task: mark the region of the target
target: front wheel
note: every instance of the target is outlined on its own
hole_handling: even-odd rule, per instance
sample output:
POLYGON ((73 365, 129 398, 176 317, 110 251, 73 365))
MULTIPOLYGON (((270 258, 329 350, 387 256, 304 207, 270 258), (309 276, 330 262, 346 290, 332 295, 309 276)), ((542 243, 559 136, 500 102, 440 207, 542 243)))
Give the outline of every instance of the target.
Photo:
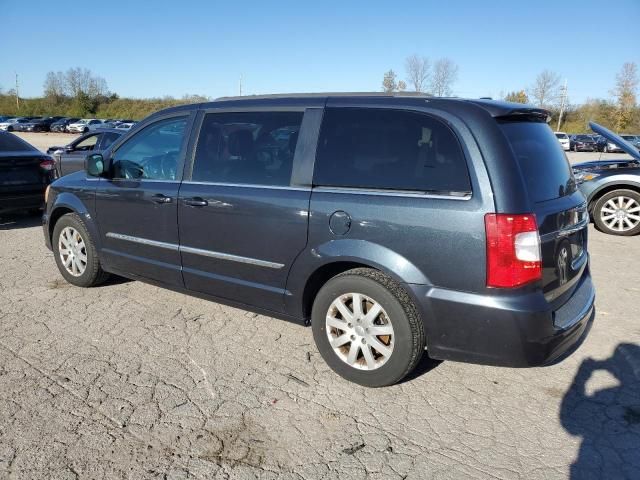
POLYGON ((631 236, 640 233, 640 193, 632 190, 621 189, 609 192, 598 199, 593 208, 594 220, 596 227, 605 233, 622 236, 631 236))
POLYGON ((101 284, 108 278, 108 274, 102 270, 94 242, 78 215, 70 213, 62 216, 56 223, 54 227, 52 242, 53 251, 56 263, 60 272, 67 282, 80 287, 92 287, 101 284))
POLYGON ((397 283, 377 270, 357 268, 338 275, 327 282, 321 289, 315 299, 312 312, 312 328, 315 342, 321 355, 330 368, 347 380, 369 387, 387 386, 398 382, 412 371, 422 357, 425 345, 424 328, 416 307, 406 291, 397 283))

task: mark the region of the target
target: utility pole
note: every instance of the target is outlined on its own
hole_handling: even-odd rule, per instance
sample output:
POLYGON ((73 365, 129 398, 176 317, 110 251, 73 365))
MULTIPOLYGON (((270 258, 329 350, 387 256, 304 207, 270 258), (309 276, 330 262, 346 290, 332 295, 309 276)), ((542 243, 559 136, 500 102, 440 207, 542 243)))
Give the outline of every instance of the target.
POLYGON ((239 84, 239 96, 242 96, 242 75, 240 75, 239 84))
POLYGON ((561 94, 560 98, 561 102, 560 106, 560 110, 557 127, 556 131, 559 131, 560 129, 561 124, 564 111, 566 107, 567 99, 567 81, 566 78, 564 84, 561 88, 561 94))
POLYGON ((15 73, 15 85, 16 99, 16 103, 17 109, 18 111, 20 107, 19 102, 19 91, 18 76, 17 72, 13 72, 15 73))

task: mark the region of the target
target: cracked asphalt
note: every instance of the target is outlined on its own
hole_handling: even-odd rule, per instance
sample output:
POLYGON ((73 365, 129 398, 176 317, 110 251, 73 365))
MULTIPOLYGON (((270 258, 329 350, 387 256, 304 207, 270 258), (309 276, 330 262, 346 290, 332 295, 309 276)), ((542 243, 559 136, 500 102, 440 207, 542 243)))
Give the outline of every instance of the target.
POLYGON ((270 478, 553 479, 640 479, 640 238, 610 237, 591 229, 592 268, 597 289, 597 318, 588 340, 574 355, 556 366, 530 369, 511 369, 424 360, 410 380, 389 388, 367 389, 344 381, 329 370, 315 349, 310 329, 132 281, 114 280, 100 288, 82 289, 67 285, 58 273, 51 254, 44 246, 38 217, 13 216, 0 219, 0 478, 103 479, 270 478))

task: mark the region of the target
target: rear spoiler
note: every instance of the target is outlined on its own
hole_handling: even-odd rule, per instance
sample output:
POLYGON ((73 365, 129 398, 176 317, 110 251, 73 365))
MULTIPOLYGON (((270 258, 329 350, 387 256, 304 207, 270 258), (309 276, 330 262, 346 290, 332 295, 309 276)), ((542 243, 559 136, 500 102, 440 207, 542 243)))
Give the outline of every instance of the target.
POLYGON ((490 113, 492 117, 499 119, 517 121, 532 121, 548 123, 551 119, 551 114, 548 110, 523 104, 485 99, 467 100, 469 102, 478 105, 490 113))

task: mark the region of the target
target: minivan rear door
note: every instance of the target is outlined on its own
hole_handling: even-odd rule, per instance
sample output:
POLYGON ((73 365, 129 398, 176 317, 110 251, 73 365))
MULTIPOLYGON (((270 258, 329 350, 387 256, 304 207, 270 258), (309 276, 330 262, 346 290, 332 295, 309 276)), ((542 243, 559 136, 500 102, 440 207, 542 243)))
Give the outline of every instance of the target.
POLYGON ((577 284, 587 264, 587 228, 589 223, 586 200, 577 188, 571 167, 565 154, 548 125, 542 121, 531 119, 507 118, 498 120, 501 129, 509 141, 522 175, 529 199, 535 213, 541 240, 543 287, 544 294, 549 302, 561 304, 564 297, 570 293, 577 284))

